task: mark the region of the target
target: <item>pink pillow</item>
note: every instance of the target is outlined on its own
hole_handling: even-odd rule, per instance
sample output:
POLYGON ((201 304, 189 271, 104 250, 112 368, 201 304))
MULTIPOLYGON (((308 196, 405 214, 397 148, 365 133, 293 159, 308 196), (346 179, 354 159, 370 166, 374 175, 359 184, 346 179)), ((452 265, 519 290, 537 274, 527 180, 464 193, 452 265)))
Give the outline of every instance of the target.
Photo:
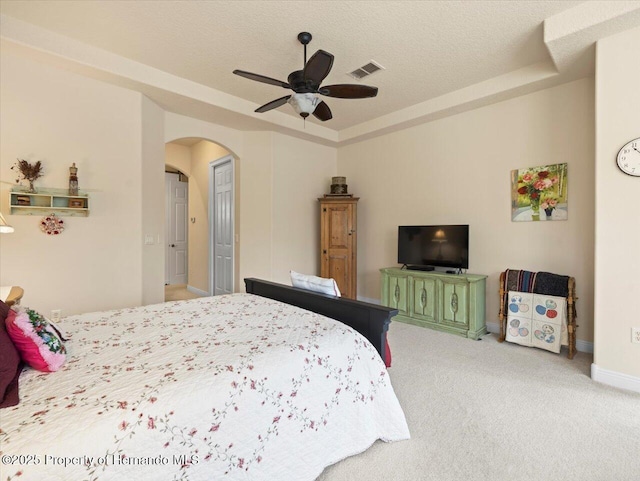
POLYGON ((5 321, 10 311, 9 307, 0 299, 0 408, 4 408, 13 406, 19 404, 18 387, 18 383, 23 364, 20 358, 19 354, 6 330, 5 321))
POLYGON ((57 371, 65 361, 66 351, 62 342, 46 319, 35 311, 27 309, 20 312, 9 311, 6 322, 6 329, 22 360, 35 369, 46 372, 57 371))

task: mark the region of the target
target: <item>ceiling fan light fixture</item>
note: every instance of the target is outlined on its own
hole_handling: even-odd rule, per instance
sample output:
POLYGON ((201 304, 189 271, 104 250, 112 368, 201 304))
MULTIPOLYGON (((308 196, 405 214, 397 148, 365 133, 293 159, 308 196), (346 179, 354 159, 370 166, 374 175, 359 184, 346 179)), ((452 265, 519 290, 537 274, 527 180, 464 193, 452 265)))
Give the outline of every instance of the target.
POLYGON ((317 96, 312 93, 295 93, 289 98, 288 102, 293 108, 301 117, 305 118, 314 112, 317 106, 320 102, 320 100, 317 96))

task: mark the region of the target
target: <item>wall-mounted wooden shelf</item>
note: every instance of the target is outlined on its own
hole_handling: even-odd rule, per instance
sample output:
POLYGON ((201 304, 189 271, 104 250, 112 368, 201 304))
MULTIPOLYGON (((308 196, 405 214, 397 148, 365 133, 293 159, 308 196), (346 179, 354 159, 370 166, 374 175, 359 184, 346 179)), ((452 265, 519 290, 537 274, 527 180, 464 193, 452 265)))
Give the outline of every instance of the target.
POLYGON ((24 190, 15 188, 11 192, 11 199, 10 206, 12 215, 44 215, 53 213, 59 216, 68 216, 87 217, 89 214, 89 196, 85 193, 80 193, 71 197, 66 189, 48 189, 44 188, 40 189, 35 193, 31 193, 24 190))

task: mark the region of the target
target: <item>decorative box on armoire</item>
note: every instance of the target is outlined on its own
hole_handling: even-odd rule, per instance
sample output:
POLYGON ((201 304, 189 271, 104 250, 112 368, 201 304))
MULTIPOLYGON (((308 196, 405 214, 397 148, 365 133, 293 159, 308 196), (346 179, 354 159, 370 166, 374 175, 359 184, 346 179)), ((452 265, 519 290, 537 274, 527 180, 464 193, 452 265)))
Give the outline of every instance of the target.
POLYGON ((321 277, 335 279, 343 297, 356 299, 357 288, 357 203, 359 199, 350 195, 328 195, 318 199, 320 203, 320 220, 321 224, 320 255, 321 277))

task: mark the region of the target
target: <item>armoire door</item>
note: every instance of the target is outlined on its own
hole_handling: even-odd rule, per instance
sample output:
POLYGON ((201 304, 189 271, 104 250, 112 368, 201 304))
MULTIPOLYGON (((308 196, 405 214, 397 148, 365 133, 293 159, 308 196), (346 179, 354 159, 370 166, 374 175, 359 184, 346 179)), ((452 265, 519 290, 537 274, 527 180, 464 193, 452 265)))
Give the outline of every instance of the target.
POLYGON ((335 279, 343 297, 355 299, 357 294, 356 285, 357 234, 356 229, 357 222, 356 211, 357 199, 349 198, 345 200, 341 199, 331 200, 320 199, 321 203, 321 277, 335 279))

